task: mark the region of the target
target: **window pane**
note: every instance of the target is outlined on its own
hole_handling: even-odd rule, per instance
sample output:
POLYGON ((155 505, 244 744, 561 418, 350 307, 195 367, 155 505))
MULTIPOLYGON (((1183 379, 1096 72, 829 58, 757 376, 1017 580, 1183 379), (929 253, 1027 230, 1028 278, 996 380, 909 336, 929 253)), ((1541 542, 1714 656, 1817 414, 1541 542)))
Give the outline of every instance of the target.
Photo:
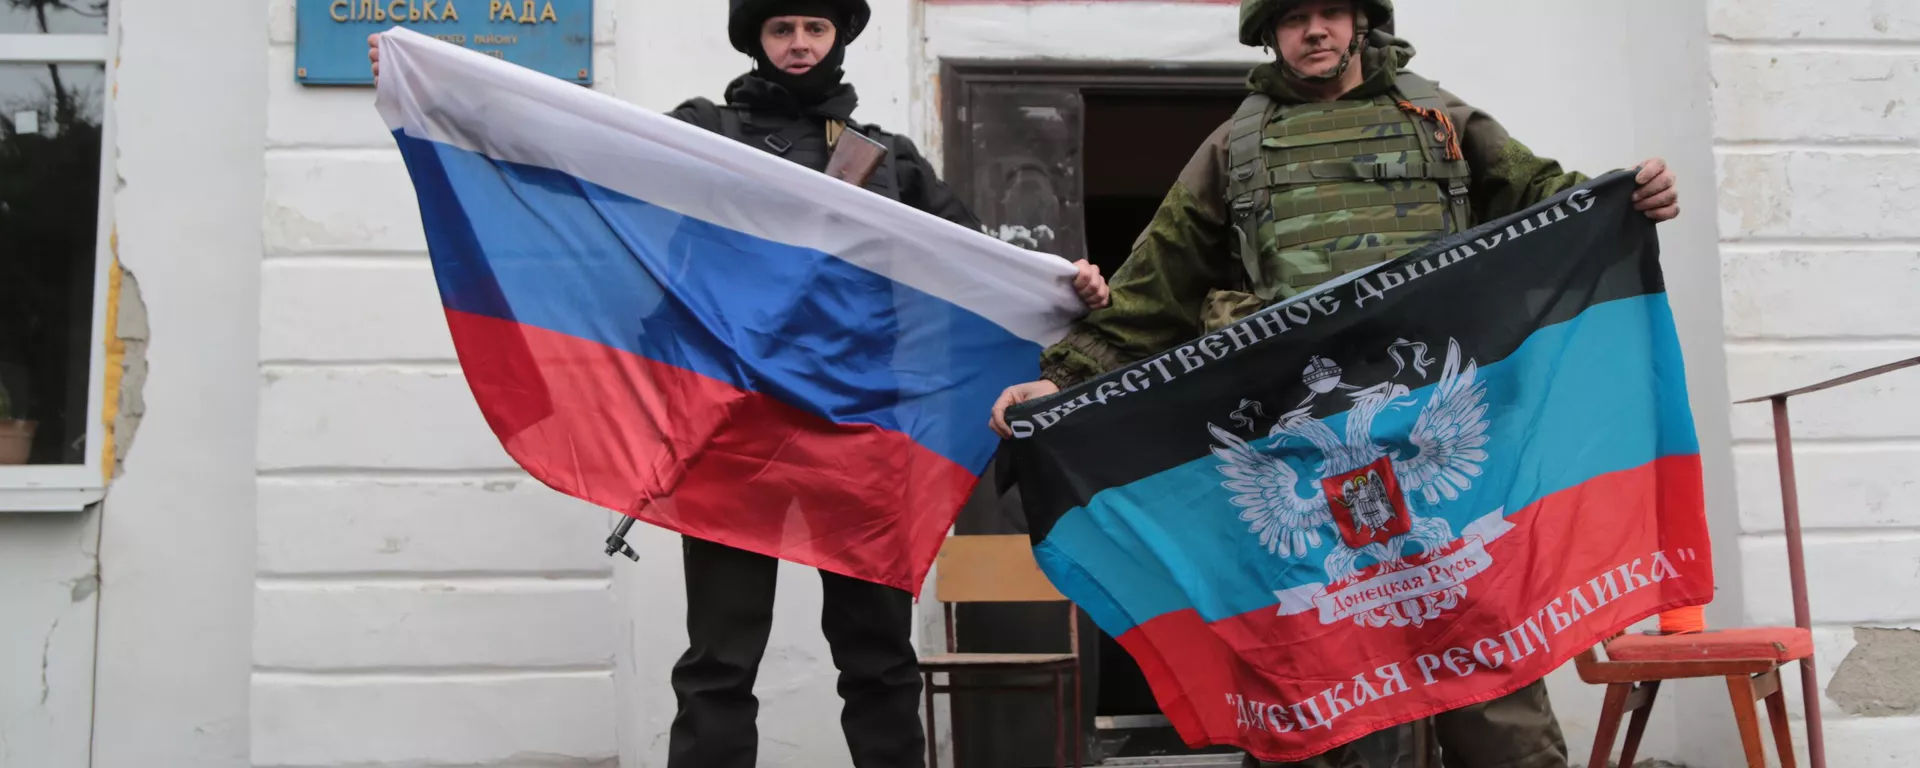
POLYGON ((0 34, 22 34, 41 33, 64 34, 104 34, 107 29, 107 13, 109 0, 0 0, 0 34))
MULTIPOLYGON (((9 412, 0 418, 33 422, 30 464, 85 464, 96 244, 105 70, 100 64, 57 65, 0 63, 0 387, 6 388, 9 412)), ((21 424, 0 425, 0 458, 8 454, 8 434, 18 434, 21 424)))

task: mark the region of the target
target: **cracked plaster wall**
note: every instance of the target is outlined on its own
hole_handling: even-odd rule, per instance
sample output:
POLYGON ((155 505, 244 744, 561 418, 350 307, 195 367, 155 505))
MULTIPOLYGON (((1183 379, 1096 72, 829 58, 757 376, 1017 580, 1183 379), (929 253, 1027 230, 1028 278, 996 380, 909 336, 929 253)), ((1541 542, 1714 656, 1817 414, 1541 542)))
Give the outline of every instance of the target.
POLYGON ((1894 717, 1920 714, 1920 630, 1863 628, 1854 630, 1855 646, 1842 660, 1829 684, 1826 695, 1850 715, 1869 717, 1894 717))
POLYGON ((112 477, 124 475, 126 459, 134 443, 146 412, 145 391, 148 375, 147 352, 151 335, 147 306, 136 276, 122 266, 120 272, 114 332, 120 354, 118 377, 118 396, 113 412, 113 421, 109 426, 114 451, 112 477))
MULTIPOLYGON (((0 514, 0 681, 0 768, 16 766, 43 768, 87 767, 93 703, 93 667, 100 583, 99 569, 100 505, 71 514, 0 514)), ((117 335, 124 347, 120 378, 121 395, 113 427, 116 464, 125 459, 144 410, 147 329, 145 304, 136 280, 122 269, 117 309, 117 335)))
POLYGON ((0 514, 0 658, 0 768, 86 768, 93 689, 93 653, 98 595, 98 550, 99 516, 97 510, 74 514, 0 514))

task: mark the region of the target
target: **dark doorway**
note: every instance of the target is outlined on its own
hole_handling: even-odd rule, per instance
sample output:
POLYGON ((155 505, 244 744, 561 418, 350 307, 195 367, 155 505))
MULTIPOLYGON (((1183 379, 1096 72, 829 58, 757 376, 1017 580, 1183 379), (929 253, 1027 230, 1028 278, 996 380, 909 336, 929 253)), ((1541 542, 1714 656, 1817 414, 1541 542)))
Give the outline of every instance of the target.
POLYGON ((1087 256, 1110 276, 1125 259, 1137 236, 1144 230, 1175 180, 1204 141, 1233 115, 1243 93, 1237 89, 1213 89, 1172 92, 1088 89, 1084 94, 1085 231, 1087 235, 1087 256))
MULTIPOLYGON (((1176 92, 1139 89, 1103 90, 1089 88, 1083 94, 1085 107, 1084 140, 1085 195, 1084 216, 1088 258, 1101 267, 1103 274, 1111 276, 1126 259, 1134 242, 1148 225, 1169 190, 1200 146, 1234 114, 1244 92, 1238 89, 1199 89, 1176 92)), ((1099 632, 1097 723, 1109 726, 1104 740, 1124 753, 1141 751, 1144 741, 1152 740, 1154 728, 1116 727, 1125 725, 1152 724, 1160 712, 1136 663, 1112 638, 1099 632)))
MULTIPOLYGON (((1230 118, 1244 94, 1245 65, 1170 67, 1153 65, 1092 67, 1051 64, 948 61, 943 67, 945 177, 993 235, 1069 260, 1088 258, 1112 276, 1179 174, 1205 139, 1230 118)), ((1082 729, 1089 735, 1087 755, 1090 765, 1104 758, 1111 764, 1132 756, 1191 754, 1165 724, 1137 666, 1116 642, 1083 618, 1080 650, 1084 665, 1082 729)), ((1054 715, 1045 696, 960 691, 952 699, 955 758, 959 768, 1021 768, 1053 765, 1054 715)), ((1044 604, 965 605, 958 608, 955 635, 960 651, 988 653, 1058 653, 1067 647, 1066 607, 1044 604)), ((1000 496, 991 482, 982 484, 959 518, 956 532, 965 535, 1026 533, 1017 487, 1000 496)))

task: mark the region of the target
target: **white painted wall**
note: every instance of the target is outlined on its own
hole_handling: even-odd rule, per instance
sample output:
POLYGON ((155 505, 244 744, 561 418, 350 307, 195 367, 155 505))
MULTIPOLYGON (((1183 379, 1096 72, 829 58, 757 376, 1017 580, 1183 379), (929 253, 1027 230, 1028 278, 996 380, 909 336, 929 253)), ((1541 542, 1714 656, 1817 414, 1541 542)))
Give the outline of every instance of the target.
POLYGON ((254 456, 262 152, 266 100, 259 74, 266 60, 263 4, 246 0, 203 0, 189 12, 168 4, 116 3, 121 26, 115 119, 120 127, 115 156, 120 185, 115 199, 120 258, 143 289, 152 335, 145 388, 146 416, 102 511, 100 612, 91 765, 107 768, 160 766, 235 767, 248 765, 248 639, 253 619, 250 597, 254 565, 254 456))
MULTIPOLYGON (((1731 388, 1737 398, 1767 394, 1920 353, 1920 217, 1920 98, 1920 6, 1909 0, 1814 2, 1714 0, 1712 8, 1714 103, 1731 388)), ((1823 692, 1853 646, 1854 626, 1920 627, 1920 480, 1919 370, 1791 400, 1811 597, 1823 692)), ((1748 623, 1792 624, 1778 484, 1768 407, 1755 404, 1733 412, 1748 623)), ((1911 765, 1920 748, 1920 717, 1852 717, 1830 697, 1822 696, 1830 764, 1868 768, 1911 765)), ((1799 711, 1798 679, 1788 687, 1799 711)))
MULTIPOLYGON (((260 282, 257 452, 247 463, 258 500, 258 577, 252 584, 250 759, 255 766, 402 765, 614 765, 618 758, 614 664, 618 648, 610 561, 598 553, 611 515, 528 481, 487 429, 457 367, 428 262, 413 193, 394 143, 372 106, 371 88, 304 88, 293 80, 294 0, 271 0, 271 23, 249 31, 267 45, 267 67, 252 70, 265 92, 263 260, 251 266, 260 282)), ((617 77, 612 2, 596 3, 596 88, 609 91, 617 77)))

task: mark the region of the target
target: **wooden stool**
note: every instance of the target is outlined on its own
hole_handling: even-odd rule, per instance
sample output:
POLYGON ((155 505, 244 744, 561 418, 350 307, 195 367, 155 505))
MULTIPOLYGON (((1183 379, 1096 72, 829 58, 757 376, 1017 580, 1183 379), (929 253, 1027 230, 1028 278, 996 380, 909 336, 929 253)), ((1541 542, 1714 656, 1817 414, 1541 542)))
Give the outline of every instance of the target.
POLYGON ((1590 684, 1608 686, 1589 766, 1607 766, 1622 718, 1633 712, 1618 765, 1632 765, 1662 680, 1725 677, 1749 768, 1766 768, 1765 750, 1755 701, 1765 699, 1781 768, 1796 767, 1779 667, 1813 655, 1812 635, 1805 629, 1768 627, 1724 630, 1672 635, 1623 634, 1581 654, 1575 661, 1580 678, 1590 684))

